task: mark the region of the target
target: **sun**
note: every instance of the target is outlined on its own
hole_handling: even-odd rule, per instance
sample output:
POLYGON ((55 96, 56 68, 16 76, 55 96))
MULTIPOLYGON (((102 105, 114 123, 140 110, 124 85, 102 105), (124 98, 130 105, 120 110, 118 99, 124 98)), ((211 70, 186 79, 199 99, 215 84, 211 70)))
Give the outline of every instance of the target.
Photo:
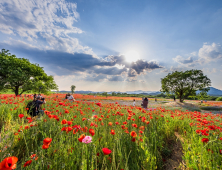
POLYGON ((132 50, 130 51, 125 54, 125 58, 127 62, 131 62, 129 63, 135 62, 140 59, 139 54, 137 51, 132 50))

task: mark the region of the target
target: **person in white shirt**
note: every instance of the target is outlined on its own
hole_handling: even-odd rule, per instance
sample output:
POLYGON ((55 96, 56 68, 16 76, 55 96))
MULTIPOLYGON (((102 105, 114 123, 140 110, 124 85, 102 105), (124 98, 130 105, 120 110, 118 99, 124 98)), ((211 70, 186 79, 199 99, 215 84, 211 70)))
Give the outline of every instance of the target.
POLYGON ((74 97, 69 93, 68 92, 67 99, 70 101, 75 101, 74 97))
POLYGON ((136 104, 135 99, 133 99, 133 106, 137 105, 136 104))

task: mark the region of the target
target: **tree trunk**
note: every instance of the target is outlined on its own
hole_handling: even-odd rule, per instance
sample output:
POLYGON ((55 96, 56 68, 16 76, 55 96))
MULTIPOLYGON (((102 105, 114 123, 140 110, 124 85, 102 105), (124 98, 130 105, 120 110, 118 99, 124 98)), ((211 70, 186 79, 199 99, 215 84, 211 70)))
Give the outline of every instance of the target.
POLYGON ((14 91, 16 96, 19 94, 19 86, 16 86, 14 91))

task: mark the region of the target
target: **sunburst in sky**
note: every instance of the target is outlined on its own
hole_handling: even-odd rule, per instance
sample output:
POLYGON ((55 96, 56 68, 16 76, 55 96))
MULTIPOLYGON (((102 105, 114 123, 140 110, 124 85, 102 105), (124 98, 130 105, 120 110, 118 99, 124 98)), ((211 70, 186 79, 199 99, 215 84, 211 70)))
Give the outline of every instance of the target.
POLYGON ((47 74, 53 75, 60 90, 70 90, 70 85, 76 85, 76 90, 111 91, 128 91, 133 90, 156 91, 160 90, 161 85, 159 80, 170 72, 175 71, 183 71, 191 69, 200 69, 212 80, 212 86, 222 90, 221 77, 222 69, 222 0, 216 0, 196 1, 190 0, 178 1, 172 0, 164 1, 142 0, 138 1, 132 0, 103 0, 105 1, 95 0, 90 1, 84 0, 37 0, 0 0, 0 49, 6 49, 17 56, 27 58, 34 63, 38 63, 43 67, 47 74))

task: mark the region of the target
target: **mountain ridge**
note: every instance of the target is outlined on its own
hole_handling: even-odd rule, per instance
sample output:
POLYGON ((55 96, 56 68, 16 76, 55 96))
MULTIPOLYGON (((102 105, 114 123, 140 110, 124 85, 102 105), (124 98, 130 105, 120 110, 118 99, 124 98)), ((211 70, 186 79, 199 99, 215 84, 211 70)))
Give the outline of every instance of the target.
MULTIPOLYGON (((128 91, 124 92, 114 91, 107 92, 108 94, 112 94, 112 92, 119 93, 135 94, 156 95, 161 94, 161 92, 159 91, 148 91, 136 90, 134 91, 128 91)), ((211 96, 222 96, 222 90, 216 89, 218 88, 210 87, 210 89, 207 94, 211 96)), ((75 91, 76 94, 82 94, 97 93, 103 93, 106 91, 102 91, 98 92, 88 90, 84 91, 85 90, 78 90, 80 91, 75 91)), ((58 92, 67 93, 71 93, 71 91, 62 90, 58 92)), ((200 91, 197 91, 197 95, 198 93, 200 91)))

